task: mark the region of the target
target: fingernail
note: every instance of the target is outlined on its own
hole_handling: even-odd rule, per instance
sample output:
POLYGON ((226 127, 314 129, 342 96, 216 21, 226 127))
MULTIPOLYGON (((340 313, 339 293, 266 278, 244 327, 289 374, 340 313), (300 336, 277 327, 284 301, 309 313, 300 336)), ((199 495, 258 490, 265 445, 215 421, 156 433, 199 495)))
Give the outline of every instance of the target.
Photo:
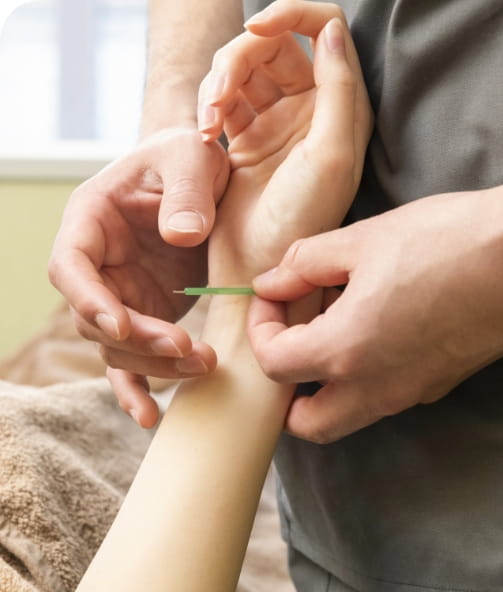
POLYGON ((106 313, 98 313, 95 318, 95 322, 100 329, 109 336, 117 340, 120 338, 119 329, 117 320, 113 316, 106 313))
POLYGON ((325 26, 325 41, 328 48, 330 52, 340 54, 345 56, 345 42, 343 29, 341 21, 338 19, 333 19, 325 26))
POLYGON ((208 373, 208 368, 201 358, 194 356, 189 356, 176 361, 176 367, 180 374, 185 375, 200 375, 208 373))
POLYGON ((174 355, 181 358, 183 355, 181 351, 176 344, 172 338, 168 337, 163 337, 154 340, 150 342, 150 346, 153 353, 159 355, 174 355))
POLYGON ((216 71, 211 74, 210 80, 208 84, 207 101, 210 105, 217 102, 220 98, 225 88, 226 82, 226 74, 216 71))
POLYGON ((212 128, 216 121, 216 109, 210 105, 207 105, 203 107, 200 115, 199 126, 200 131, 204 131, 212 128))
POLYGON ((167 219, 164 225, 166 229, 172 230, 183 233, 201 233, 204 229, 204 221, 202 217, 198 212, 191 210, 184 211, 180 211, 173 214, 167 219))
POLYGON ((204 143, 208 143, 214 141, 215 141, 215 139, 212 134, 204 132, 201 132, 201 139, 204 143))

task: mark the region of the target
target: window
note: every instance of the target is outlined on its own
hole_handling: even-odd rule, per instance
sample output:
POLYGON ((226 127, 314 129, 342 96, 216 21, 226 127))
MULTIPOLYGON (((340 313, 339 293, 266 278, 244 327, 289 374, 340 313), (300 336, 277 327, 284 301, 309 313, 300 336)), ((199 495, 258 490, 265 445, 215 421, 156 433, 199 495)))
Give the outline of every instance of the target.
POLYGON ((38 0, 24 3, 20 0, 0 0, 0 108, 0 151, 30 149, 62 141, 91 141, 124 147, 134 142, 138 132, 145 63, 146 39, 146 0, 38 0))

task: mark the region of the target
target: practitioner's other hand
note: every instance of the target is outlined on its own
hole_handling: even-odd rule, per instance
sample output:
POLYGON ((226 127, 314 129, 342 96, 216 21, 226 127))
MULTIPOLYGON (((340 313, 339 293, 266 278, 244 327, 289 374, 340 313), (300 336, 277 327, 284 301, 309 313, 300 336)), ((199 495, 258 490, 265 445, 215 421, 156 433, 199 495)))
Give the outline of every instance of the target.
POLYGON ((110 368, 108 374, 122 407, 146 428, 154 425, 157 419, 157 405, 148 395, 147 375, 175 378, 205 374, 216 367, 216 355, 210 347, 202 343, 192 343, 186 332, 174 324, 195 301, 173 294, 173 290, 189 285, 203 285, 207 278, 207 237, 213 226, 216 202, 220 199, 228 179, 228 159, 220 144, 203 144, 197 129, 173 128, 156 133, 145 140, 131 153, 113 163, 78 188, 70 198, 54 246, 49 266, 50 280, 67 299, 73 311, 77 328, 83 336, 100 344, 102 356, 110 368))
POLYGON ((314 395, 294 399, 287 420, 287 428, 294 436, 320 443, 331 442, 387 416, 395 414, 416 404, 433 402, 442 397, 464 379, 503 355, 503 309, 501 303, 503 288, 503 238, 501 227, 503 212, 503 187, 487 190, 426 197, 386 213, 328 233, 295 242, 275 270, 255 279, 254 286, 261 299, 256 299, 250 312, 249 333, 254 351, 262 367, 271 378, 283 382, 320 381, 325 385, 314 395), (310 323, 289 326, 286 307, 278 301, 294 301, 323 286, 334 286, 347 284, 341 295, 310 323))

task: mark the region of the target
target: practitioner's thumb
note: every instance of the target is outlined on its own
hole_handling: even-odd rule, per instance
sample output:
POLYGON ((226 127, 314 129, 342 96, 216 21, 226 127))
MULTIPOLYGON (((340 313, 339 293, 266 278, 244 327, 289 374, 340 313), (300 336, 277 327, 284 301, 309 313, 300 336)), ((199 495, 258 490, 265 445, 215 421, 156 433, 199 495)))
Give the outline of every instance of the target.
POLYGON ((173 245, 187 247, 195 246, 203 242, 208 236, 213 226, 215 217, 215 204, 220 198, 225 188, 229 172, 228 159, 221 145, 216 142, 204 145, 198 133, 194 135, 181 137, 178 149, 171 154, 162 175, 163 186, 164 190, 159 212, 159 230, 164 240, 173 245))

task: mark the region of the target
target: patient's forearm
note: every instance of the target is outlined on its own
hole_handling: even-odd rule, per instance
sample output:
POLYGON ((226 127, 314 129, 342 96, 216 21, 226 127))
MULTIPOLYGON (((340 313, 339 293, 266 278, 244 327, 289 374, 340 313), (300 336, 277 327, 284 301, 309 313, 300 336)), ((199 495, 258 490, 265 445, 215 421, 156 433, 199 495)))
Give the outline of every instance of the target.
POLYGON ((79 588, 79 592, 109 590, 163 592, 234 592, 261 490, 292 394, 292 387, 271 382, 260 370, 249 348, 245 331, 248 298, 220 296, 212 300, 203 338, 215 347, 219 356, 219 369, 211 376, 182 383, 161 424, 121 510, 105 541, 79 588))

